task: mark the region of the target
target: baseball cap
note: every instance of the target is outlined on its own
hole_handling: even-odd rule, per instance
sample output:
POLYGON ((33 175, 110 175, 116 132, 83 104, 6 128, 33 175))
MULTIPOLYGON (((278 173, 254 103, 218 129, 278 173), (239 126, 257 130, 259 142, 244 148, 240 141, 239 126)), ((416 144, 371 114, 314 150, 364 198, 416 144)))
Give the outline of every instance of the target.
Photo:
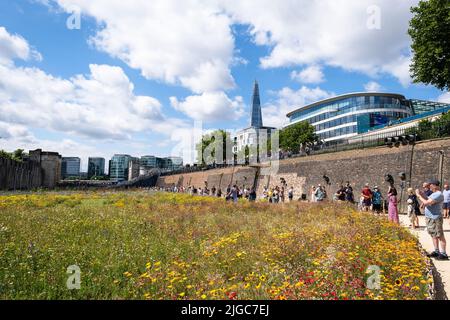
POLYGON ((434 179, 429 179, 431 180, 427 180, 426 183, 431 184, 438 186, 440 186, 440 182, 439 181, 434 179))

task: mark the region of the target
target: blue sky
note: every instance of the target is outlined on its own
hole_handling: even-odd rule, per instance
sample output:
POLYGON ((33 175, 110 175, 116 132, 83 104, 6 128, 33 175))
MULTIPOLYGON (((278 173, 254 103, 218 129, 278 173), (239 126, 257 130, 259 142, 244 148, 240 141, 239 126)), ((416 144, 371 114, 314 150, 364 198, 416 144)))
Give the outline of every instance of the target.
MULTIPOLYGON (((393 2, 388 0, 288 1, 204 1, 200 0, 176 1, 151 1, 24 0, 0 2, 0 149, 12 150, 17 148, 59 151, 64 156, 81 156, 85 167, 89 155, 109 158, 115 153, 125 153, 137 156, 150 154, 163 156, 180 154, 180 137, 188 137, 195 121, 201 121, 204 129, 222 128, 238 129, 248 125, 253 80, 257 79, 260 84, 265 125, 282 126, 286 121, 285 113, 305 104, 337 94, 374 90, 400 93, 410 98, 449 101, 449 95, 429 86, 411 83, 408 73, 410 40, 406 33, 410 16, 409 7, 416 4, 417 0, 393 2), (66 20, 79 11, 81 28, 73 30, 67 29, 66 20)), ((191 154, 184 153, 185 160, 193 159, 191 154)))

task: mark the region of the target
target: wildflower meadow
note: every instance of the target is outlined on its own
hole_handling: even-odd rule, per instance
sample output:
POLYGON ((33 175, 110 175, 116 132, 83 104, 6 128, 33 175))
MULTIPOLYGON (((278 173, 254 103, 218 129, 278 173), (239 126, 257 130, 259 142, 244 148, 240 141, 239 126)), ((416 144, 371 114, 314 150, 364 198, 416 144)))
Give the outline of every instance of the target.
POLYGON ((370 299, 430 299, 428 261, 418 246, 418 242, 406 229, 389 223, 384 218, 358 212, 349 206, 329 203, 313 204, 297 202, 275 206, 268 203, 227 203, 222 199, 175 194, 130 191, 123 192, 45 193, 0 196, 0 299, 136 299, 163 300, 186 299, 192 300, 261 299, 331 299, 335 300, 370 299), (70 265, 79 268, 79 288, 69 288, 70 265))

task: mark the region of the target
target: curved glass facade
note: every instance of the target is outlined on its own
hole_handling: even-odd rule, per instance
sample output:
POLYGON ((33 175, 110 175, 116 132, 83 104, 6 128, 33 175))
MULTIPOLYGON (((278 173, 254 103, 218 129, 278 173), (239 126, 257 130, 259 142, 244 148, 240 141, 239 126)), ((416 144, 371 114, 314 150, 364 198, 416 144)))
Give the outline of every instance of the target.
POLYGON ((371 127, 408 117, 414 115, 409 102, 402 95, 386 94, 360 93, 362 94, 352 94, 327 100, 310 105, 288 114, 290 125, 301 121, 306 121, 315 127, 317 133, 322 141, 333 141, 345 138, 369 131, 371 127))

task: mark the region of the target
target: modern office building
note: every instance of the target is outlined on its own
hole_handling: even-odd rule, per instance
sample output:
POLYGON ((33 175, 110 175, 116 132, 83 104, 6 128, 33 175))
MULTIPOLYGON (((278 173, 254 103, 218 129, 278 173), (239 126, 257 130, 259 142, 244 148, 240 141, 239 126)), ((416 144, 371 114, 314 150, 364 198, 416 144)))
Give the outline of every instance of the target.
POLYGON ((61 169, 61 173, 62 179, 66 179, 71 177, 75 177, 79 178, 80 174, 81 159, 78 157, 64 157, 62 158, 61 169))
POLYGON ((408 99, 404 95, 389 93, 350 93, 320 101, 297 109, 286 115, 290 121, 289 126, 302 121, 306 121, 315 127, 317 133, 321 140, 327 143, 338 143, 346 139, 368 132, 373 128, 389 124, 419 114, 445 107, 448 105, 440 103, 420 100, 408 99))
POLYGON ((153 156, 148 156, 148 155, 140 158, 140 165, 145 168, 147 169, 156 168, 161 169, 164 171, 170 171, 177 170, 183 167, 183 159, 180 157, 171 157, 161 158, 153 156))
POLYGON ((119 154, 115 154, 112 158, 110 162, 110 166, 109 170, 110 174, 110 180, 117 182, 125 181, 128 179, 129 169, 129 162, 134 158, 129 155, 119 154))
POLYGON ((166 159, 167 169, 170 171, 178 170, 182 168, 183 168, 183 158, 179 157, 172 156, 170 157, 164 158, 166 159))
POLYGON ((237 132, 236 136, 232 138, 234 138, 234 142, 233 153, 237 154, 241 152, 247 146, 251 147, 255 147, 259 145, 261 140, 265 139, 266 141, 270 139, 272 132, 276 130, 276 128, 270 127, 265 127, 263 124, 260 96, 259 89, 259 85, 257 81, 255 81, 254 86, 252 98, 252 105, 251 122, 249 127, 237 132))
POLYGON ((163 164, 163 162, 162 158, 154 157, 156 156, 152 156, 146 155, 148 156, 142 156, 140 160, 140 164, 145 167, 154 168, 162 168, 163 164))
POLYGON ((99 177, 100 176, 104 176, 105 174, 105 158, 89 157, 88 162, 88 179, 90 179, 95 176, 99 177))
POLYGON ((140 159, 136 158, 132 158, 129 162, 128 175, 128 181, 130 181, 134 179, 139 177, 140 171, 140 159))

